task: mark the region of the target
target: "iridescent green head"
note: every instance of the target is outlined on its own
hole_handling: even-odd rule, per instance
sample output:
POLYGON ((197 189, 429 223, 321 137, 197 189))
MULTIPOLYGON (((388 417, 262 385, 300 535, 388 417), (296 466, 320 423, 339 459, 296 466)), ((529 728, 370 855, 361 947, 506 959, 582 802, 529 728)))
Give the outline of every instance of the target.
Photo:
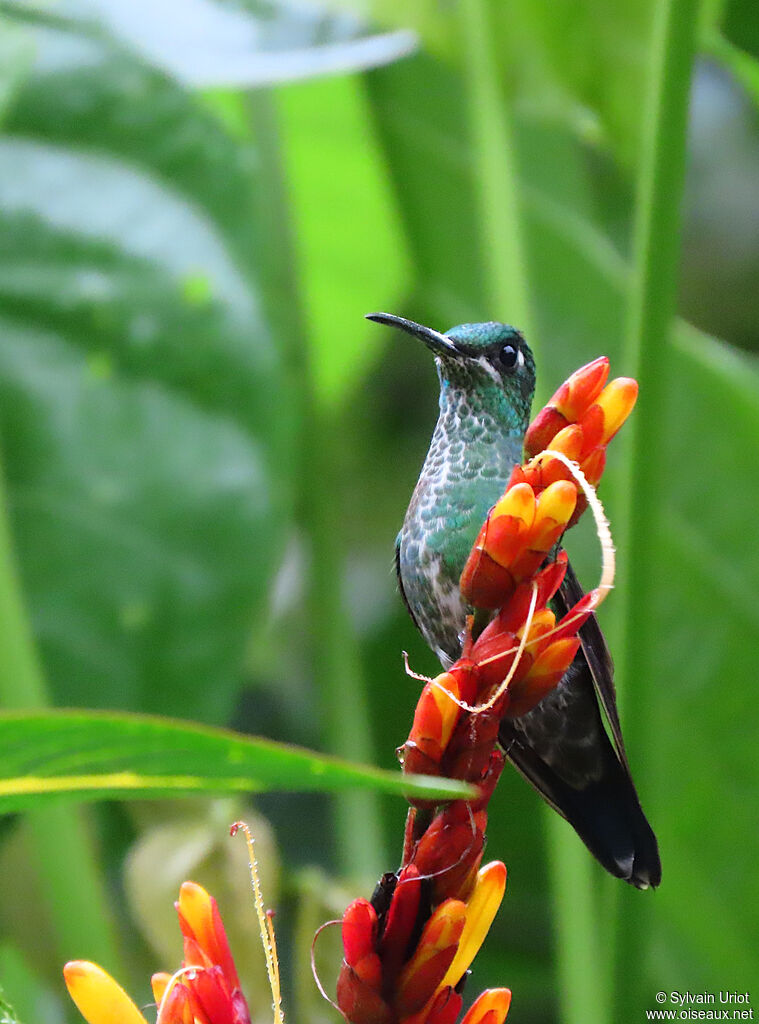
POLYGON ((419 338, 435 355, 443 398, 448 389, 463 391, 495 414, 507 410, 521 420, 528 418, 535 387, 535 365, 532 353, 520 332, 512 326, 498 322, 463 324, 452 328, 443 334, 404 318, 384 313, 376 313, 366 316, 370 320, 399 328, 419 338))

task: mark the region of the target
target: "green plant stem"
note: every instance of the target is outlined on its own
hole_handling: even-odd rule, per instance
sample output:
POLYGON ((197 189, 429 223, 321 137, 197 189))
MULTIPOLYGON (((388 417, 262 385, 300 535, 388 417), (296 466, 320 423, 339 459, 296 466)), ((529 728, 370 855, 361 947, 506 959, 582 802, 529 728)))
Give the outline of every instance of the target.
MULTIPOLYGON (((333 754, 364 763, 373 763, 373 754, 365 688, 357 643, 343 599, 342 586, 346 555, 341 543, 338 514, 339 481, 336 477, 339 452, 345 440, 338 408, 322 406, 316 395, 310 343, 303 304, 302 274, 298 273, 298 248, 289 213, 291 206, 286 192, 287 172, 280 144, 275 97, 265 89, 249 94, 249 108, 261 159, 264 236, 276 240, 268 255, 268 275, 273 288, 272 316, 284 345, 298 427, 295 442, 299 453, 297 514, 308 540, 310 559, 308 606, 311 627, 314 682, 320 699, 323 745, 333 754)), ((348 875, 377 875, 385 869, 379 797, 375 794, 346 793, 335 798, 335 847, 340 869, 348 875)))
MULTIPOLYGON (((67 804, 55 804, 41 811, 28 812, 26 820, 54 932, 58 954, 62 964, 66 959, 89 957, 117 972, 119 964, 106 893, 87 828, 83 809, 67 804)), ((49 696, 21 594, 20 582, 14 556, 3 477, 0 470, 0 637, 0 705, 5 709, 37 709, 49 706, 49 696)))
POLYGON ((561 998, 561 1021, 611 1021, 611 973, 604 969, 606 962, 603 931, 599 922, 601 907, 597 898, 602 894, 594 891, 594 885, 598 880, 598 869, 568 824, 553 811, 548 818, 549 866, 555 901, 553 910, 557 947, 559 954, 557 968, 561 998))
MULTIPOLYGON (((685 165, 688 108, 699 15, 699 0, 662 0, 656 5, 648 74, 649 94, 644 110, 636 202, 635 242, 625 369, 637 377, 641 396, 632 423, 631 449, 626 486, 621 490, 629 503, 617 530, 624 569, 615 609, 622 619, 622 642, 617 652, 621 691, 636 695, 634 703, 628 699, 624 717, 628 742, 644 800, 651 787, 654 765, 638 763, 634 752, 642 747, 653 726, 658 681, 655 658, 657 627, 653 586, 658 586, 657 555, 664 502, 665 478, 663 456, 669 376, 669 339, 675 316, 680 237, 680 211, 685 165)), ((650 898, 642 897, 629 904, 631 912, 618 938, 616 955, 617 1011, 614 1019, 631 1019, 651 993, 642 981, 649 936, 650 898)))
MULTIPOLYGON (((498 75, 498 65, 492 43, 494 36, 488 25, 488 5, 486 0, 462 0, 465 77, 469 96, 469 109, 479 211, 479 228, 488 280, 488 292, 497 315, 522 327, 537 357, 539 351, 531 311, 514 130, 510 112, 498 75)), ((561 822, 553 822, 554 810, 545 813, 555 931, 558 985, 562 1019, 567 1024, 605 1024, 608 1018, 607 980, 598 978, 603 969, 598 940, 599 922, 592 887, 591 865, 584 862, 587 853, 561 822)), ((536 406, 546 397, 539 386, 536 406)))
POLYGON ((514 130, 508 105, 504 102, 493 45, 494 34, 488 25, 488 5, 486 0, 462 0, 463 64, 469 103, 469 116, 477 198, 479 210, 479 228, 487 274, 488 297, 493 307, 488 316, 501 318, 521 327, 535 352, 536 343, 533 333, 519 191, 514 130))

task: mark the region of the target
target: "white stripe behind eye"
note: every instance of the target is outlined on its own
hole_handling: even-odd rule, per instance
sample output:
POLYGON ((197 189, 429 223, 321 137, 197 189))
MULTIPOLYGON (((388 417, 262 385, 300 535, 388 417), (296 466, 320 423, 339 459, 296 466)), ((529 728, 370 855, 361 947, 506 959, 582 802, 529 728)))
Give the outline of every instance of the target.
POLYGON ((484 356, 477 356, 477 362, 497 383, 502 384, 502 379, 499 373, 492 365, 488 358, 484 356))

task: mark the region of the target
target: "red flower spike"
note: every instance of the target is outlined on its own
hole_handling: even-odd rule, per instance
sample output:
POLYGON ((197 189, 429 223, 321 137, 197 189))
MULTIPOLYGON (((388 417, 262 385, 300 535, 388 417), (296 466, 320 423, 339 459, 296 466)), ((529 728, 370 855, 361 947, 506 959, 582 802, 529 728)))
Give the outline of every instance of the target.
POLYGON ((338 1006, 352 1024, 395 1024, 396 1018, 390 1007, 378 993, 361 981, 350 966, 344 962, 338 977, 336 999, 338 1006))
POLYGON ((511 993, 509 989, 499 988, 484 991, 473 1004, 462 1020, 460 1024, 502 1024, 508 1013, 511 1000, 511 993))
POLYGON ((404 867, 400 872, 386 920, 379 950, 383 968, 384 982, 386 989, 392 985, 403 963, 411 936, 417 922, 421 892, 421 882, 417 867, 411 864, 404 867))
POLYGON ((344 913, 342 921, 342 937, 345 959, 349 965, 354 966, 367 956, 376 952, 378 921, 376 911, 370 902, 362 897, 353 901, 348 907, 344 913))

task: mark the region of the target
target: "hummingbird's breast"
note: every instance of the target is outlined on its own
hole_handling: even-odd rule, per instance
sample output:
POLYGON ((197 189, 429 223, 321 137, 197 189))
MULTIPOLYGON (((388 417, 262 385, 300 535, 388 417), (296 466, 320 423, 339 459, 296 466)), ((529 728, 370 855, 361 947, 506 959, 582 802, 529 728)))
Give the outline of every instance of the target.
POLYGON ((521 460, 522 436, 510 433, 487 411, 473 408, 465 394, 458 396, 454 392, 443 406, 421 474, 411 499, 398 541, 398 570, 404 597, 426 640, 446 662, 458 658, 460 646, 459 638, 468 610, 460 595, 459 579, 471 547, 490 508, 500 496, 515 464, 521 460))

